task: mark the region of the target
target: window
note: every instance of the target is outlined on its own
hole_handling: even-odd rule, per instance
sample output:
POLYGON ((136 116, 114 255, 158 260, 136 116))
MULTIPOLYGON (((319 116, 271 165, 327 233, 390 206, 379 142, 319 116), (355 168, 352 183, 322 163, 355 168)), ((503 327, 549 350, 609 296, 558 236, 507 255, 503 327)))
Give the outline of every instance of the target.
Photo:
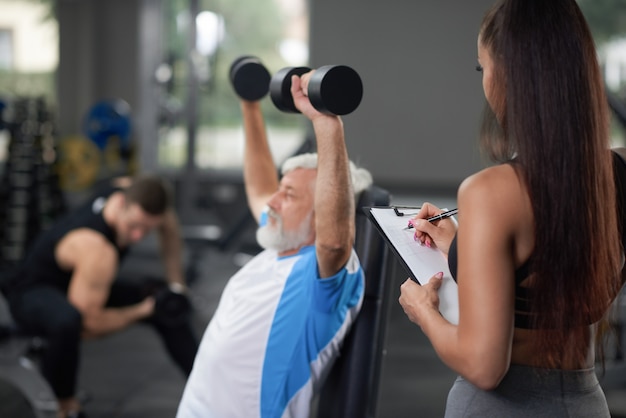
POLYGON ((624 24, 626 17, 623 0, 607 0, 603 1, 591 0, 577 0, 588 22, 596 43, 600 61, 612 109, 612 146, 626 146, 626 28, 624 24))
MULTIPOLYGON (((4 111, 2 117, 7 118, 14 100, 20 98, 41 98, 46 104, 46 108, 53 109, 55 102, 55 96, 54 75, 57 67, 58 57, 58 32, 57 23, 51 13, 51 3, 24 1, 0 1, 0 111, 4 111)), ((0 165, 8 158, 7 148, 9 140, 9 134, 7 130, 0 130, 0 165)))
POLYGON ((13 37, 11 29, 0 29, 0 70, 10 70, 13 66, 13 37))
MULTIPOLYGON (((306 65, 308 60, 308 18, 305 0, 227 0, 221 1, 183 0, 164 2, 164 21, 166 37, 166 55, 156 77, 161 83, 161 108, 158 159, 160 167, 178 169, 187 166, 196 169, 241 170, 244 139, 238 100, 230 84, 229 71, 231 63, 241 55, 252 55, 258 57, 272 74, 284 67, 306 65), (196 32, 195 42, 190 46, 192 31, 196 32)), ((297 150, 304 140, 306 134, 305 123, 300 116, 281 113, 273 105, 267 96, 262 102, 270 144, 275 161, 279 163, 297 150)))

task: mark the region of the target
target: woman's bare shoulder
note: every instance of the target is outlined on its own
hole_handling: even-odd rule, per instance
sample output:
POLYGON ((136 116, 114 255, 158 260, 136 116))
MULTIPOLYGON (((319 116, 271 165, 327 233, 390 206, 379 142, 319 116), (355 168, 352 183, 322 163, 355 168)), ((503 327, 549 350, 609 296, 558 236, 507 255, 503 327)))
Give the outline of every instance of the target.
POLYGON ((491 190, 495 187, 499 190, 505 191, 514 188, 518 188, 522 185, 517 173, 511 164, 502 164, 486 168, 466 178, 461 185, 461 189, 471 189, 474 191, 479 191, 484 189, 491 190))
POLYGON ((509 164, 503 164, 484 169, 465 179, 460 186, 458 194, 459 212, 463 206, 479 209, 483 215, 492 213, 499 216, 505 213, 510 215, 513 219, 521 215, 521 211, 525 211, 528 207, 528 197, 523 184, 516 170, 509 164))

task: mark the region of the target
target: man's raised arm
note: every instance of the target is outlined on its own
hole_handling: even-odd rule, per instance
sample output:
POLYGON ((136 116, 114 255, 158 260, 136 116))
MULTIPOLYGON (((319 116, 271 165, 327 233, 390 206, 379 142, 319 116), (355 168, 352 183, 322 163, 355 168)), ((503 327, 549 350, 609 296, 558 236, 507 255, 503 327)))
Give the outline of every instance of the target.
POLYGON ((292 93, 295 103, 299 110, 311 120, 314 130, 317 143, 318 163, 315 197, 316 241, 316 248, 320 273, 320 277, 328 277, 334 275, 345 265, 351 254, 355 232, 355 223, 354 219, 355 209, 353 187, 351 182, 350 167, 344 136, 343 122, 339 116, 328 115, 320 113, 313 107, 305 94, 311 72, 300 78, 296 76, 292 77, 292 93))
POLYGON ((259 102, 246 101, 242 100, 240 106, 242 111, 245 137, 244 158, 244 181, 248 204, 254 217, 258 223, 262 211, 271 196, 278 188, 279 181, 276 167, 273 160, 267 138, 264 121, 259 102))

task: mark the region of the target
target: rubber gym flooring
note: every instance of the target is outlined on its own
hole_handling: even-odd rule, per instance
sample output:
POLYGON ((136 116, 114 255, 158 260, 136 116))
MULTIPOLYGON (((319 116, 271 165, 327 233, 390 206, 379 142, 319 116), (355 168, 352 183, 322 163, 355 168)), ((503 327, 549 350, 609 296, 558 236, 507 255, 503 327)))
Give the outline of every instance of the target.
MULTIPOLYGON (((85 411, 89 418, 173 418, 184 386, 184 378, 167 356, 156 334, 146 325, 138 324, 120 333, 97 340, 84 342, 82 350, 82 366, 79 379, 80 395, 83 399, 85 411)), ((393 289, 386 333, 386 343, 377 402, 377 418, 442 418, 447 392, 455 377, 440 361, 418 327, 409 322, 397 302, 399 287, 406 276, 400 265, 393 267, 393 289)), ((191 283, 197 328, 200 335, 212 315, 226 281, 247 258, 237 251, 223 251, 207 246, 200 249, 197 268, 197 276, 191 283)), ((606 374, 602 380, 614 418, 626 417, 626 365, 622 362, 608 362, 606 374)), ((122 270, 123 275, 157 275, 160 271, 156 243, 149 239, 132 252, 122 270)), ((439 201, 431 199, 394 198, 393 204, 421 204, 424 200, 439 201)), ((454 202, 450 201, 440 205, 454 208, 454 202)), ((22 418, 3 415, 0 410, 0 416, 4 418, 22 418)))

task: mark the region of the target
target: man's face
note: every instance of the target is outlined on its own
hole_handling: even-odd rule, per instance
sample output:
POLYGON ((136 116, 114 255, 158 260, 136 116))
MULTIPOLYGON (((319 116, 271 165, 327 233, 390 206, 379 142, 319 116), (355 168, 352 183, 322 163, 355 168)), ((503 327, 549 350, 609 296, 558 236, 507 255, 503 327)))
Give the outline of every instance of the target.
POLYGON ((261 226, 257 232, 257 240, 262 247, 276 249, 279 253, 298 249, 303 246, 313 244, 315 236, 313 211, 314 207, 314 197, 316 170, 312 169, 296 169, 286 174, 282 179, 278 190, 270 199, 268 203, 268 215, 267 224, 261 226))
POLYGON ((118 245, 125 247, 136 243, 144 238, 150 232, 162 224, 164 218, 163 215, 151 215, 144 211, 139 204, 136 203, 124 204, 118 218, 116 233, 116 237, 118 245))

